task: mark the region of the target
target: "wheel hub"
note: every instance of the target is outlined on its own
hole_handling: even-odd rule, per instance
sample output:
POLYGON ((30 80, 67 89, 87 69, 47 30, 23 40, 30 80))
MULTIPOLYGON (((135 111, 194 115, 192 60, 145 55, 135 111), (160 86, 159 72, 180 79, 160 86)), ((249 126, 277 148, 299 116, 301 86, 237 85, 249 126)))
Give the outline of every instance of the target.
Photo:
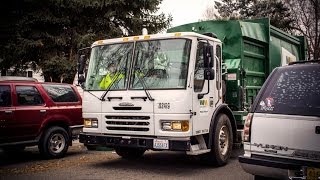
POLYGON ((229 140, 229 134, 228 130, 226 126, 222 126, 219 132, 219 150, 222 155, 226 155, 226 154, 228 150, 229 143, 228 138, 229 140))

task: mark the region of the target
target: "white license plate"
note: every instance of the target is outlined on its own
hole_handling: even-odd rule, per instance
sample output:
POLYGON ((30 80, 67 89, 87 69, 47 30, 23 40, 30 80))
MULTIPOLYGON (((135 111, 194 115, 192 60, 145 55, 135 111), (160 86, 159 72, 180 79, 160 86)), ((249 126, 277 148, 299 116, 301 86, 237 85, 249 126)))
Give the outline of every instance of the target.
POLYGON ((153 142, 153 148, 156 149, 169 149, 169 141, 167 140, 158 139, 154 139, 153 142))

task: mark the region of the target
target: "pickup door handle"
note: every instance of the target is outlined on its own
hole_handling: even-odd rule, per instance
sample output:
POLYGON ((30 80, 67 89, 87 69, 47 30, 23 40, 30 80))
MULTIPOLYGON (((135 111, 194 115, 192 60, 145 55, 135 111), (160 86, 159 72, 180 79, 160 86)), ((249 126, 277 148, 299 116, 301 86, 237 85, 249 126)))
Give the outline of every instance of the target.
POLYGON ((315 131, 316 134, 320 134, 320 126, 316 126, 315 131))
POLYGON ((40 113, 45 113, 47 111, 45 110, 40 110, 40 113))

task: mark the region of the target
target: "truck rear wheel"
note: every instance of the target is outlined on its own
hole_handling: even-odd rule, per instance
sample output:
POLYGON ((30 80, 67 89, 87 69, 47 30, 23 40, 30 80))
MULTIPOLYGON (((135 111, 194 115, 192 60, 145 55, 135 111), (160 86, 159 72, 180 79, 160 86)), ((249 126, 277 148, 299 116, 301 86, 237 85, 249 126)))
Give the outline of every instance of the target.
POLYGON ((40 153, 45 157, 48 158, 59 158, 63 157, 66 153, 68 149, 69 143, 68 145, 69 139, 69 137, 67 132, 64 128, 60 127, 51 127, 46 131, 40 141, 39 145, 38 145, 40 153))
POLYGON ((217 118, 214 126, 212 130, 213 132, 212 143, 211 148, 211 152, 207 153, 205 156, 205 160, 208 164, 213 165, 221 166, 225 165, 230 157, 232 152, 233 140, 233 136, 231 124, 229 119, 227 115, 223 114, 219 114, 217 118))
POLYGON ((116 153, 123 158, 128 159, 135 159, 140 157, 143 156, 143 155, 146 150, 138 148, 121 147, 116 147, 118 148, 115 148, 116 153))

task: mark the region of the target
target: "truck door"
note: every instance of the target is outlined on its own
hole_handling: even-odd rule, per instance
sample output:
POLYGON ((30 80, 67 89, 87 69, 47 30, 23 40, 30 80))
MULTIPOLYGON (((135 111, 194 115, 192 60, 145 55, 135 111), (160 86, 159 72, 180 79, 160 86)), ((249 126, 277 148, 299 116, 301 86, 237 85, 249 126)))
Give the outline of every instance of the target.
POLYGON ((215 90, 215 85, 213 80, 211 80, 210 85, 210 90, 208 94, 206 94, 208 91, 208 80, 205 80, 205 72, 204 59, 203 50, 204 48, 207 44, 207 42, 199 41, 197 47, 197 51, 195 61, 194 71, 193 96, 193 134, 195 135, 207 133, 209 132, 209 126, 211 119, 212 112, 212 108, 216 98, 214 95, 213 90, 215 90), (199 98, 198 95, 200 94, 204 94, 203 98, 199 98))

